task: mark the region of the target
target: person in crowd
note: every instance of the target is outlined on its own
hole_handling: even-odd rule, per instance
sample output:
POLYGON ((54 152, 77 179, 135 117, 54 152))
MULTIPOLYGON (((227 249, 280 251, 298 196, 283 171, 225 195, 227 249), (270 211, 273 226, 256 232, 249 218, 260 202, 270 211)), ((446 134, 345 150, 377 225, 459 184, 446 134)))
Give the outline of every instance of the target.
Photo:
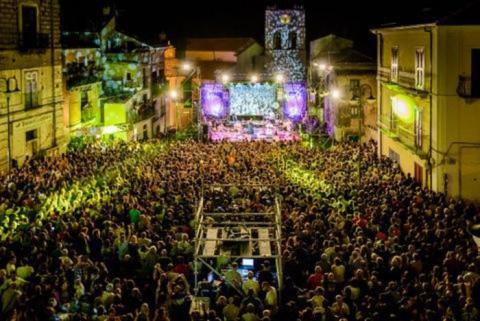
POLYGON ((27 160, 25 165, 0 176, 0 320, 17 321, 91 321, 185 321, 196 320, 345 321, 410 320, 415 321, 460 320, 471 321, 479 319, 479 297, 480 256, 467 231, 469 226, 480 221, 479 209, 473 205, 424 188, 402 172, 395 162, 377 154, 375 144, 339 143, 328 149, 310 148, 304 144, 275 142, 201 143, 189 141, 114 142, 110 147, 97 141, 78 151, 70 151, 58 157, 43 157, 27 160), (270 212, 275 204, 273 196, 266 191, 266 186, 275 186, 281 203, 282 228, 281 253, 284 268, 282 289, 278 288, 275 266, 266 260, 244 280, 233 263, 223 279, 210 281, 193 262, 195 227, 193 214, 200 195, 205 196, 205 210, 238 213, 270 212), (199 272, 200 292, 210 296, 210 305, 204 314, 190 313, 195 288, 194 275, 199 272), (219 183, 235 185, 236 188, 210 192, 201 187, 219 183), (235 284, 239 291, 231 291, 231 284, 235 284), (264 189, 252 188, 256 183, 264 189))

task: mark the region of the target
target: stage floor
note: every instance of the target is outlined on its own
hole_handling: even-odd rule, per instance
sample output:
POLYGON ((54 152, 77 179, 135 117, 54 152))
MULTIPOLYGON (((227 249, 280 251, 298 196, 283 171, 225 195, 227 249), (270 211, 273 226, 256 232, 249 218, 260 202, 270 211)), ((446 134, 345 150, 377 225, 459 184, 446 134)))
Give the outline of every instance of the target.
POLYGON ((298 133, 292 129, 292 124, 288 122, 277 121, 273 122, 269 121, 237 121, 228 125, 221 124, 216 126, 211 124, 209 126, 209 139, 214 142, 225 141, 235 142, 252 141, 297 141, 301 138, 298 133))

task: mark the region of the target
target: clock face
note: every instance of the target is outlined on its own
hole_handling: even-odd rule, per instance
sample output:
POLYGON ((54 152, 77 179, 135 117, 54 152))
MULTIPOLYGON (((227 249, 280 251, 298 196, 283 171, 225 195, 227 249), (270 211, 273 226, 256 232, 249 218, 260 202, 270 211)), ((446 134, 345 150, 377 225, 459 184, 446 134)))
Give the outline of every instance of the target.
POLYGON ((291 17, 289 15, 285 14, 281 16, 280 15, 280 20, 282 24, 286 25, 290 23, 291 21, 291 17))

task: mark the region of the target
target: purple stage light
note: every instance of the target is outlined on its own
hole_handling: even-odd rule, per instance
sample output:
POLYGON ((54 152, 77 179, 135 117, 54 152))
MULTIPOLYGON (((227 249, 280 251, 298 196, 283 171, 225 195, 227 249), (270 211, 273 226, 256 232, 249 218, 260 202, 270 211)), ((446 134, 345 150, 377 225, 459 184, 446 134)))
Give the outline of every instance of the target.
POLYGON ((225 118, 228 114, 228 94, 225 88, 222 84, 206 83, 208 84, 202 84, 201 89, 201 102, 202 110, 204 117, 211 118, 225 118))
POLYGON ((284 96, 285 100, 283 108, 283 113, 285 118, 289 120, 297 122, 302 120, 305 117, 307 108, 307 92, 306 88, 305 83, 285 83, 284 86, 284 96))

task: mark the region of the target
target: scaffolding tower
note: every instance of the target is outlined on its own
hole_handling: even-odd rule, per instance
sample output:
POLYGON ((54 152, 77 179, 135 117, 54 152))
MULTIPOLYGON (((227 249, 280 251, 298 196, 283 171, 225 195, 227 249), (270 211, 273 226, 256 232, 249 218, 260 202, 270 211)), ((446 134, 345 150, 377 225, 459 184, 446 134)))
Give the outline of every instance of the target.
MULTIPOLYGON (((217 212, 206 212, 204 195, 200 198, 195 215, 195 220, 197 224, 195 238, 194 265, 198 267, 203 265, 216 275, 221 278, 223 274, 210 262, 219 258, 227 258, 232 261, 238 261, 242 259, 260 259, 274 261, 279 293, 281 292, 283 275, 281 252, 281 207, 279 199, 272 188, 272 195, 274 202, 271 211, 262 213, 236 212, 221 211, 217 212)), ((197 271, 195 277, 195 292, 198 296, 199 280, 197 271)), ((236 185, 212 185, 211 188, 228 188, 236 185)), ((242 185, 243 188, 256 188, 264 185, 242 185)), ((235 289, 242 295, 241 289, 235 289)))

